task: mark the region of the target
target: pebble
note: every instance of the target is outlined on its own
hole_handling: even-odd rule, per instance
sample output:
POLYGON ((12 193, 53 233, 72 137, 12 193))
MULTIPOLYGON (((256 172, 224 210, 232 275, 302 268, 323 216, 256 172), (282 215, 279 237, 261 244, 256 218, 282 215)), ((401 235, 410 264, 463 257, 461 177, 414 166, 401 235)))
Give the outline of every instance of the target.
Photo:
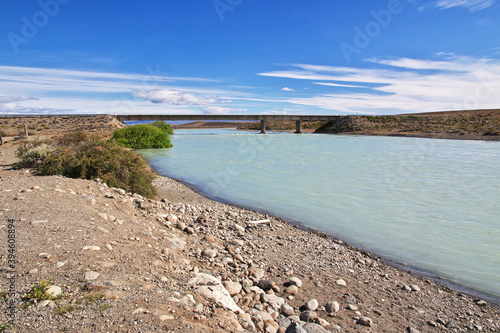
POLYGON ((94 251, 99 251, 102 249, 98 246, 84 246, 82 250, 85 251, 85 250, 94 251))
POLYGON ((201 254, 203 256, 211 258, 215 258, 217 255, 217 251, 212 249, 204 249, 201 254))
POLYGON ((364 316, 366 317, 362 317, 356 321, 356 324, 368 327, 371 327, 373 323, 372 319, 368 317, 364 316))
POLYGON ((90 271, 85 273, 85 279, 88 280, 93 280, 97 279, 100 275, 98 272, 92 271, 90 271))
POLYGON ((51 256, 51 254, 45 253, 40 253, 39 256, 41 259, 49 259, 51 256))
POLYGON ((418 285, 413 284, 410 286, 412 291, 418 292, 422 290, 417 286, 418 285))
POLYGON ((225 281, 224 280, 223 285, 227 291, 228 291, 231 296, 234 296, 240 293, 242 289, 242 287, 240 283, 229 281, 225 281))
POLYGON ((60 287, 52 285, 45 292, 53 297, 57 297, 61 295, 62 293, 62 289, 60 287))
POLYGON ((307 322, 312 321, 318 317, 318 315, 316 312, 308 310, 304 311, 300 314, 300 320, 303 321, 307 322))
POLYGON ((215 241, 215 239, 213 235, 206 235, 205 238, 206 241, 210 243, 214 243, 215 241))
POLYGON ((296 285, 291 285, 285 289, 285 292, 291 295, 295 295, 297 294, 299 289, 298 288, 296 285))
POLYGON ((335 313, 339 311, 340 309, 340 304, 338 302, 334 301, 329 301, 331 302, 327 302, 325 306, 326 311, 330 313, 335 313))
POLYGON ((487 302, 483 300, 479 300, 475 302, 476 305, 481 306, 486 306, 487 304, 487 302))
POLYGON ((172 316, 168 315, 160 315, 159 318, 160 321, 172 320, 176 319, 172 316))
POLYGON ((290 285, 294 285, 298 287, 299 288, 301 288, 303 284, 301 280, 300 279, 296 277, 294 277, 290 278, 290 282, 289 280, 290 285))
POLYGON ((313 300, 308 301, 306 305, 306 309, 310 310, 311 311, 316 311, 318 309, 319 303, 316 299, 311 299, 313 300))
POLYGON ((340 279, 336 281, 336 284, 342 286, 346 286, 346 282, 342 279, 340 279))
POLYGON ((65 262, 57 262, 56 264, 56 268, 57 266, 58 268, 63 266, 67 263, 65 262))
POLYGON ((105 245, 108 250, 112 251, 113 249, 112 245, 111 244, 107 244, 105 245))
POLYGON ((286 329, 285 333, 309 333, 303 328, 302 327, 299 323, 295 322, 294 322, 286 329))
POLYGON ((427 324, 432 327, 436 327, 437 325, 437 323, 431 320, 427 321, 427 324))

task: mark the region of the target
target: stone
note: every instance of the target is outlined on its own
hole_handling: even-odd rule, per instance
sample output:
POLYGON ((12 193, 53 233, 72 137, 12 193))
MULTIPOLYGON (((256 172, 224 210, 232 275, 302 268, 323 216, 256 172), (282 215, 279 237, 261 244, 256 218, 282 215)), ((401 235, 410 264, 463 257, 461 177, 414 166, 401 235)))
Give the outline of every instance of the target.
POLYGON ((223 284, 224 286, 231 296, 234 296, 240 293, 242 289, 242 287, 240 283, 229 281, 224 281, 223 284))
POLYGON ((57 262, 56 265, 57 268, 59 268, 65 265, 67 263, 65 262, 57 262))
POLYGON ((319 306, 319 302, 315 299, 311 299, 311 300, 307 302, 306 306, 306 310, 307 309, 311 311, 315 311, 317 310, 319 306))
POLYGON ((371 327, 373 323, 372 319, 368 317, 364 316, 365 317, 362 317, 356 321, 356 324, 368 327, 371 327))
POLYGON ((85 273, 85 280, 94 280, 96 279, 101 275, 97 272, 93 271, 89 271, 85 273))
POLYGON ((318 315, 316 312, 308 310, 304 311, 300 314, 300 320, 303 321, 307 322, 315 320, 318 316, 318 315))
POLYGON ((450 321, 446 323, 445 326, 447 328, 455 328, 456 326, 456 324, 454 322, 450 321))
POLYGON ((206 241, 210 243, 214 243, 215 241, 215 239, 213 235, 206 235, 205 238, 206 241))
POLYGON ((258 287, 265 291, 272 289, 273 289, 273 282, 268 280, 260 280, 258 283, 258 287))
POLYGON ((285 298, 284 300, 283 298, 273 294, 261 294, 265 303, 269 304, 273 309, 275 311, 279 311, 279 310, 285 302, 285 298))
POLYGON ((185 248, 186 244, 186 242, 180 238, 174 235, 170 234, 169 236, 164 239, 170 243, 170 244, 169 248, 177 250, 182 250, 185 248))
POLYGON ((300 279, 296 277, 291 277, 289 283, 290 285, 294 285, 298 287, 299 288, 301 288, 303 284, 301 280, 300 279))
POLYGON ((285 290, 285 292, 291 295, 296 295, 298 292, 299 288, 295 285, 292 285, 288 286, 285 290))
POLYGON ((306 323, 305 325, 304 323, 303 329, 304 329, 309 333, 328 333, 330 332, 323 327, 322 326, 315 323, 306 323))
POLYGON ((38 255, 41 259, 45 259, 48 260, 51 256, 51 254, 47 253, 41 253, 38 255))
POLYGON ((173 316, 165 315, 160 315, 159 318, 160 321, 174 320, 175 318, 173 316))
POLYGON ((190 280, 188 284, 196 287, 197 292, 207 299, 213 301, 222 307, 228 310, 238 313, 244 313, 237 305, 232 298, 228 291, 225 289, 220 280, 208 274, 203 273, 199 273, 197 276, 190 280))
POLYGON ((475 302, 476 305, 481 306, 486 306, 487 304, 487 302, 483 300, 479 300, 475 302))
POLYGON ((204 249, 201 254, 203 256, 210 258, 215 258, 217 255, 217 251, 213 249, 204 249))
POLYGON ((323 327, 330 326, 330 323, 326 320, 322 318, 317 318, 317 323, 323 327))
POLYGON ((288 326, 288 327, 285 332, 286 333, 308 333, 299 323, 295 322, 288 326))
POLYGON ((62 293, 62 289, 60 287, 53 285, 46 290, 46 293, 50 295, 52 297, 57 297, 61 295, 62 293))
POLYGON ((286 303, 283 303, 281 307, 281 312, 284 316, 288 317, 294 315, 295 313, 293 307, 286 303))
POLYGON ((357 311, 358 309, 358 307, 356 305, 352 304, 348 304, 347 308, 352 311, 357 311))
POLYGON ((431 320, 427 321, 427 324, 432 327, 436 327, 437 325, 437 323, 431 320))
POLYGON ((418 285, 413 284, 410 286, 412 291, 418 292, 422 290, 417 286, 418 285))
POLYGON ((138 308, 132 312, 132 316, 133 315, 140 313, 144 313, 146 311, 141 307, 139 308, 138 308))
POLYGON ((99 251, 102 249, 98 246, 84 246, 82 250, 85 251, 87 250, 92 251, 99 251))
POLYGON ((408 333, 420 333, 420 332, 419 330, 412 327, 407 327, 407 329, 406 329, 408 333))
POLYGON ((235 229, 238 233, 243 234, 245 233, 245 228, 237 224, 235 224, 235 229))
POLYGON ((340 309, 340 305, 338 302, 334 301, 328 301, 325 306, 325 310, 329 313, 335 313, 339 311, 340 309))
POLYGON ((43 307, 48 307, 46 306, 53 308, 57 306, 55 302, 49 300, 45 300, 41 302, 38 305, 38 307, 42 308, 43 307))
POLYGON ((336 284, 340 286, 346 286, 346 282, 342 279, 340 279, 336 281, 336 284))

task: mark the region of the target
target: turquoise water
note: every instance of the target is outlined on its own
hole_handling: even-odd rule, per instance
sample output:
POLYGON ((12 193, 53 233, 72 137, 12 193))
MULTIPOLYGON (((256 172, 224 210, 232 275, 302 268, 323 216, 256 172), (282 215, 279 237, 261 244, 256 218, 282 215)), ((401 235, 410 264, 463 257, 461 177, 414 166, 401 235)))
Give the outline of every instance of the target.
POLYGON ((174 147, 170 149, 141 151, 159 173, 190 183, 209 196, 275 214, 321 230, 357 246, 388 258, 438 275, 451 281, 500 298, 500 142, 420 139, 416 138, 275 133, 266 135, 228 130, 213 130, 177 130, 172 139, 174 147))

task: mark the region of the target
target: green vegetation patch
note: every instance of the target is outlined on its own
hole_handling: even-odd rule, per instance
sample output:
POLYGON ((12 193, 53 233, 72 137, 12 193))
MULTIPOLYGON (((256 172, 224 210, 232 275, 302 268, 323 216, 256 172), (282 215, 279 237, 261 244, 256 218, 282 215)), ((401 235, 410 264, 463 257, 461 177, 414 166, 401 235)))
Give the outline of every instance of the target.
POLYGON ((61 175, 72 178, 92 179, 101 178, 108 186, 121 188, 129 192, 134 192, 146 197, 152 197, 156 196, 157 190, 152 184, 155 175, 143 158, 134 152, 124 148, 113 141, 100 139, 93 137, 72 146, 63 146, 58 148, 49 155, 38 167, 39 171, 44 175, 61 175))
POLYGON ((169 125, 162 122, 156 122, 152 124, 158 123, 157 125, 141 124, 131 126, 114 131, 112 138, 114 140, 121 145, 129 148, 140 149, 163 148, 168 148, 172 146, 169 135, 169 128, 171 130, 169 125))
POLYGON ((25 296, 25 298, 31 300, 35 300, 39 302, 45 300, 51 300, 52 296, 46 292, 50 287, 51 285, 49 282, 43 279, 39 283, 32 285, 30 290, 25 296))

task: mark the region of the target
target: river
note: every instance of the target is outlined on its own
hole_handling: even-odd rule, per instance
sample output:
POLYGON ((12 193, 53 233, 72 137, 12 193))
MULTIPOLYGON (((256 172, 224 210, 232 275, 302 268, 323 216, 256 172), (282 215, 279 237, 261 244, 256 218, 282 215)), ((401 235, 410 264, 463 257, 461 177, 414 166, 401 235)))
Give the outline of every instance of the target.
POLYGON ((265 135, 222 129, 203 130, 176 130, 172 138, 173 148, 140 151, 160 174, 183 180, 212 198, 263 211, 315 228, 339 238, 351 244, 395 261, 500 299, 500 142, 369 136, 275 133, 265 135))

